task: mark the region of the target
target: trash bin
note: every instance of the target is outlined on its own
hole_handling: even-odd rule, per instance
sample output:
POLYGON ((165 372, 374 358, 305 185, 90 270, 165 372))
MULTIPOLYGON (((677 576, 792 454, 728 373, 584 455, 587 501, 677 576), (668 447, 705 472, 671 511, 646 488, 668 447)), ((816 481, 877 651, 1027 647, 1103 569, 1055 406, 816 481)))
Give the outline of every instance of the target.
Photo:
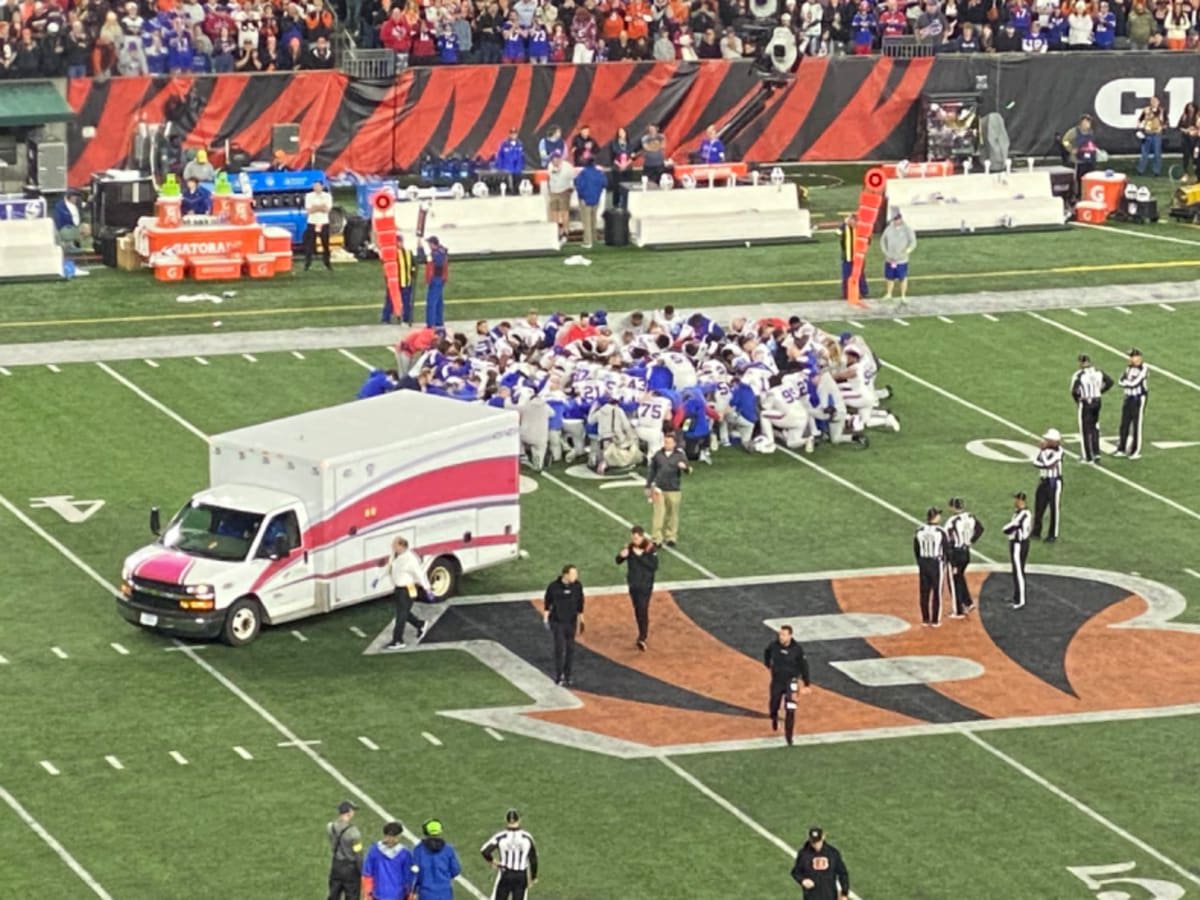
POLYGON ((605 244, 611 247, 628 246, 630 242, 630 228, 629 224, 630 214, 627 208, 609 208, 604 213, 604 232, 605 244))

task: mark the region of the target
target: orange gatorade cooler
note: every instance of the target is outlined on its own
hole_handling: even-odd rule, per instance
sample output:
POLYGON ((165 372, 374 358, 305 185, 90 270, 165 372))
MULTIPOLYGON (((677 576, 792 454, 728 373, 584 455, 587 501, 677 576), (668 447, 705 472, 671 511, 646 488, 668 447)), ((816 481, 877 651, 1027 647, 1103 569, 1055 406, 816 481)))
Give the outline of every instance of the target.
POLYGON ((182 222, 182 198, 178 196, 159 196, 155 203, 155 208, 158 226, 166 228, 178 228, 182 222))
POLYGON ((1103 204, 1108 213, 1115 212, 1120 206, 1123 199, 1128 177, 1124 174, 1112 172, 1093 172, 1083 176, 1081 180, 1081 200, 1090 203, 1098 203, 1103 204))
POLYGON ((1101 224, 1106 221, 1109 211, 1108 207, 1102 202, 1080 201, 1075 208, 1075 220, 1081 222, 1091 224, 1101 224))

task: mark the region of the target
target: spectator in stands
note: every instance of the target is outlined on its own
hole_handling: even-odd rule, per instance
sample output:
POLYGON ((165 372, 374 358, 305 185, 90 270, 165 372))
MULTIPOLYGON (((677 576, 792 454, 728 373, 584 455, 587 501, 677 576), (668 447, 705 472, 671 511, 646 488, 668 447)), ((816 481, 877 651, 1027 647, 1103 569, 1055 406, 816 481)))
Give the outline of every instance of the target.
POLYGON ((1090 49, 1093 44, 1094 20, 1087 10, 1086 4, 1081 0, 1077 0, 1068 19, 1068 27, 1067 44, 1070 49, 1090 49))
POLYGON ((554 154, 562 155, 565 151, 565 143, 562 137, 562 129, 558 126, 551 123, 545 135, 538 143, 538 154, 541 167, 545 168, 554 154))
POLYGON ((716 60, 722 58, 722 52, 721 47, 717 39, 717 33, 715 29, 710 27, 705 30, 699 43, 696 47, 696 52, 699 59, 704 60, 716 60))
POLYGON ((946 39, 947 27, 947 22, 938 0, 927 0, 925 10, 918 18, 915 31, 918 37, 936 46, 940 45, 946 39))
POLYGON ((629 139, 627 129, 619 126, 613 139, 607 146, 609 165, 609 185, 611 205, 615 208, 624 207, 625 199, 621 185, 632 179, 635 149, 629 139))
POLYGON ((443 64, 457 64, 460 59, 460 51, 458 41, 451 18, 443 18, 437 40, 439 56, 439 62, 443 64))
POLYGON ((212 67, 213 73, 227 73, 233 71, 234 59, 236 48, 229 26, 221 25, 213 42, 212 67))
POLYGON ((301 39, 298 35, 294 35, 286 40, 283 48, 280 52, 277 65, 280 71, 291 71, 300 70, 303 66, 303 51, 301 39))
POLYGON ((557 22, 553 27, 550 39, 550 63, 564 63, 568 61, 571 51, 570 38, 562 22, 557 22))
POLYGON ((501 144, 497 151, 494 163, 495 168, 506 176, 510 190, 515 190, 525 167, 524 148, 519 138, 517 128, 511 128, 506 139, 501 144))
POLYGON ((669 32, 665 27, 657 33, 654 40, 653 49, 653 57, 655 61, 670 62, 676 60, 677 53, 677 49, 671 38, 669 32))
POLYGON ((665 172, 667 167, 665 152, 665 136, 659 130, 656 124, 647 125, 647 130, 641 139, 641 147, 644 175, 653 182, 657 183, 665 172))
POLYGON ((517 0, 510 7, 511 11, 516 13, 517 19, 521 27, 525 29, 532 27, 535 15, 537 14, 539 5, 537 0, 517 0))
POLYGON ((1023 48, 1023 39, 1010 20, 993 31, 993 48, 996 53, 1014 53, 1021 52, 1023 48))
POLYGON ((488 4, 476 17, 474 39, 479 49, 480 63, 493 64, 501 62, 502 37, 500 31, 503 21, 498 4, 493 2, 488 4))
POLYGON ((571 22, 570 34, 574 47, 572 61, 577 64, 591 63, 594 59, 597 43, 597 28, 595 19, 588 9, 582 6, 577 8, 571 22))
POLYGON ((326 36, 321 35, 316 38, 315 43, 309 51, 302 68, 314 70, 328 70, 333 68, 333 55, 326 36))
POLYGON ((1025 53, 1034 54, 1044 53, 1048 51, 1049 45, 1046 35, 1042 30, 1040 20, 1034 19, 1031 24, 1029 35, 1022 40, 1022 49, 1025 53))
POLYGON ((558 225, 559 237, 560 242, 567 242, 569 234, 570 200, 573 188, 576 171, 562 156, 553 156, 548 167, 547 189, 549 194, 549 207, 550 219, 558 225))
POLYGON ((981 45, 978 34, 973 23, 969 21, 963 21, 959 37, 946 43, 943 52, 969 53, 980 53, 981 45))
POLYGON ((1106 0, 1101 0, 1094 19, 1094 29, 1093 36, 1095 49, 1108 50, 1113 48, 1117 25, 1117 17, 1106 0))
POLYGON ((76 17, 72 22, 69 30, 64 38, 66 74, 67 78, 82 78, 87 76, 92 43, 91 37, 86 32, 83 21, 76 17))
POLYGON ((1181 137, 1183 180, 1188 181, 1200 174, 1200 169, 1196 165, 1197 153, 1200 149, 1200 113, 1195 102, 1188 102, 1185 106, 1177 124, 1181 137))
POLYGON ((1166 126, 1166 114, 1157 96, 1151 96, 1148 105, 1138 113, 1138 134, 1141 144, 1140 155, 1136 170, 1138 175, 1145 175, 1148 162, 1155 177, 1161 177, 1163 132, 1166 126))
POLYGON ((455 14, 451 21, 451 26, 458 44, 458 51, 460 62, 475 62, 474 37, 471 22, 466 14, 455 14))
POLYGON ((208 159, 207 151, 203 149, 198 149, 193 159, 186 164, 183 171, 183 177, 185 181, 210 182, 215 179, 215 169, 208 159))
POLYGON ((588 159, 594 159, 599 148, 597 143, 591 135, 589 126, 585 124, 580 127, 579 132, 575 135, 572 141, 571 155, 572 163, 575 167, 583 166, 588 159))
POLYGON ((1186 50, 1188 34, 1193 28, 1191 13, 1180 0, 1172 0, 1170 7, 1163 20, 1163 29, 1165 37, 1165 45, 1168 50, 1186 50))
POLYGON ((154 31, 150 36, 150 43, 144 49, 147 70, 150 75, 159 76, 166 75, 169 70, 169 55, 167 49, 162 43, 162 31, 154 31))
POLYGON ((579 208, 583 234, 582 249, 590 249, 593 245, 595 233, 597 208, 603 196, 607 178, 596 165, 595 155, 590 155, 585 158, 582 169, 575 175, 574 184, 579 201, 579 208))
POLYGON ((420 18, 417 23, 412 43, 411 64, 418 66, 430 66, 437 62, 437 51, 434 28, 425 18, 420 18))
POLYGON ((144 75, 148 73, 147 65, 140 37, 124 36, 118 49, 117 74, 124 76, 133 76, 144 75))
POLYGON ((1153 46, 1157 46, 1161 40, 1157 30, 1157 23, 1153 14, 1146 6, 1145 0, 1135 0, 1127 16, 1126 27, 1131 49, 1136 50, 1146 50, 1153 46))
POLYGON ((720 139, 715 125, 709 125, 701 142, 697 156, 697 161, 701 164, 713 165, 725 162, 726 158, 726 147, 720 139))
POLYGON ((201 188, 196 178, 185 178, 185 185, 181 193, 182 215, 209 215, 211 211, 211 198, 207 191, 201 188))
POLYGON ((908 33, 908 19, 906 13, 899 8, 898 0, 886 0, 882 11, 879 15, 878 27, 881 38, 902 36, 908 33))
POLYGON ((67 252, 78 252, 81 248, 81 236, 82 220, 79 205, 79 193, 74 190, 68 190, 56 203, 52 211, 52 215, 57 243, 67 252))
POLYGON ((234 69, 239 72, 256 72, 261 71, 261 64, 257 47, 251 39, 245 39, 235 58, 234 69))
POLYGON ((735 30, 731 27, 727 27, 725 30, 720 42, 722 58, 726 60, 736 60, 742 58, 743 45, 735 30))
POLYGON ((520 24, 517 13, 513 10, 509 12, 508 17, 502 27, 503 43, 502 62, 506 63, 515 64, 524 62, 526 58, 526 30, 520 24))
POLYGON ((1061 143, 1066 153, 1067 161, 1075 167, 1077 180, 1093 170, 1097 160, 1098 148, 1092 128, 1092 118, 1088 115, 1083 115, 1076 126, 1070 129, 1063 135, 1061 143))
POLYGON ((396 54, 398 66, 406 66, 412 43, 412 38, 407 23, 404 18, 404 11, 398 4, 391 8, 388 18, 379 30, 379 41, 383 48, 390 49, 396 54))

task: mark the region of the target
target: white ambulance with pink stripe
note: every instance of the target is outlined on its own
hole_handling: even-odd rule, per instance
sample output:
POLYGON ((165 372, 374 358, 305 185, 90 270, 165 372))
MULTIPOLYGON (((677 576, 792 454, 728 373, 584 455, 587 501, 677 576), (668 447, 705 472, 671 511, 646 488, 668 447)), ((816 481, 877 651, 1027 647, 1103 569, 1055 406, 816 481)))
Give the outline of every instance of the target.
POLYGON ((118 612, 132 624, 181 636, 217 637, 236 645, 252 641, 263 627, 328 612, 381 595, 371 572, 384 562, 394 538, 402 535, 424 559, 436 598, 453 595, 462 574, 517 558, 519 534, 519 432, 517 412, 410 391, 397 392, 216 435, 210 441, 210 487, 194 495, 160 534, 156 509, 150 524, 159 540, 125 559, 118 612))

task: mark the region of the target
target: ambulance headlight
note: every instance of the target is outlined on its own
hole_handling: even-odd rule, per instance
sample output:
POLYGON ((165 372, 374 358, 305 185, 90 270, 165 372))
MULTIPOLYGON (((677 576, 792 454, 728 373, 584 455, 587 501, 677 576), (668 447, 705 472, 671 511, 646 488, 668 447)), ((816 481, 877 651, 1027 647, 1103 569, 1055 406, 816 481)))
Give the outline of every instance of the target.
POLYGON ((185 593, 190 596, 204 598, 212 598, 215 594, 214 586, 210 584, 200 584, 196 585, 189 585, 185 587, 185 593))
POLYGON ((124 582, 128 582, 131 580, 133 572, 133 566, 128 562, 124 562, 121 573, 121 580, 124 582))

